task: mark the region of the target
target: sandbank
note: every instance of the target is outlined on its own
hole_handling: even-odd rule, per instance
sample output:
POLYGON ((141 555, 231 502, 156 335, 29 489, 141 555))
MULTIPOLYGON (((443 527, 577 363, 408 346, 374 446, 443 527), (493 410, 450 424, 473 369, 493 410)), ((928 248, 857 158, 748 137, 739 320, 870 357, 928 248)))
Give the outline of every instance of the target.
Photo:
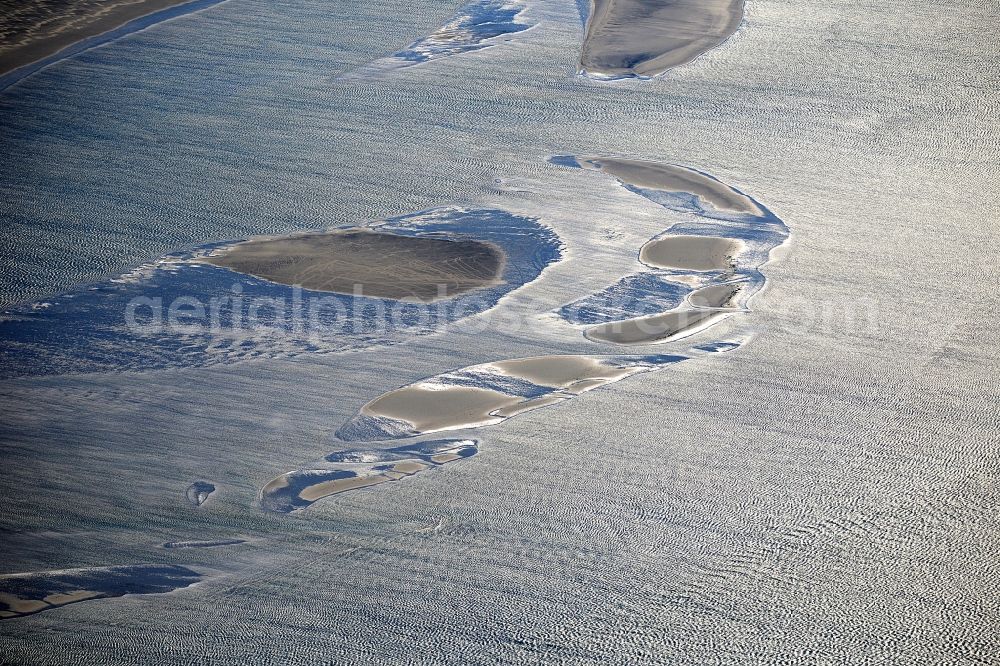
POLYGON ((31 614, 70 604, 101 598, 119 597, 128 594, 158 594, 190 586, 201 579, 201 575, 189 568, 177 565, 127 565, 123 566, 85 568, 0 575, 0 618, 7 619, 31 614))
POLYGON ((585 169, 604 172, 616 178, 625 184, 640 188, 692 194, 716 209, 744 213, 757 216, 763 214, 758 206, 748 197, 719 181, 692 169, 682 166, 642 160, 588 156, 579 156, 575 159, 585 169))
POLYGON ((743 15, 744 0, 591 0, 591 11, 580 56, 579 68, 583 73, 603 78, 654 77, 671 68, 690 62, 703 53, 721 44, 739 28, 743 15))
POLYGON ((201 261, 281 284, 297 285, 310 290, 396 299, 417 299, 425 302, 451 297, 476 289, 500 284, 506 259, 503 250, 494 244, 475 240, 406 236, 362 229, 352 229, 320 234, 312 234, 239 243, 206 258, 201 261))
POLYGON ((702 308, 729 308, 735 306, 735 297, 743 290, 743 283, 728 283, 705 287, 697 290, 691 294, 688 298, 689 303, 694 306, 702 308))
POLYGON ((734 260, 746 247, 741 241, 721 237, 676 235, 649 241, 640 249, 639 258, 642 263, 655 268, 691 270, 696 271, 725 270, 733 267, 734 260))
POLYGON ((416 432, 430 432, 493 423, 501 420, 491 412, 522 402, 522 398, 483 388, 451 386, 429 388, 420 384, 404 387, 387 393, 369 403, 362 408, 362 413, 369 416, 387 418, 410 423, 416 432))
POLYGON ((301 499, 310 502, 314 502, 325 497, 347 491, 391 481, 391 477, 381 474, 333 480, 321 482, 305 488, 298 494, 301 499))
POLYGON ((590 357, 573 355, 535 357, 509 360, 488 364, 508 376, 520 378, 540 386, 555 388, 565 388, 583 380, 596 379, 617 380, 631 373, 629 369, 610 365, 590 357))

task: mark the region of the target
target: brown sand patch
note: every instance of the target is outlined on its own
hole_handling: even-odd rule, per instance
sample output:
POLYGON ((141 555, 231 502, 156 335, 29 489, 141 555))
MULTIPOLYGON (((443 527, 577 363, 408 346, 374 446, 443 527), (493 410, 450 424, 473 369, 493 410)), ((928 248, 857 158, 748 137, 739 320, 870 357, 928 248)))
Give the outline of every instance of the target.
POLYGON ((416 299, 428 301, 451 297, 476 289, 500 284, 506 257, 499 247, 482 241, 404 236, 361 229, 353 229, 321 234, 313 234, 240 243, 202 260, 208 263, 282 284, 299 286, 311 290, 397 299, 416 299))
POLYGON ((321 482, 305 488, 299 493, 299 497, 304 501, 314 502, 325 497, 347 491, 391 481, 391 478, 382 474, 376 475, 338 479, 321 482))
POLYGON ((598 360, 584 356, 567 355, 561 356, 535 357, 498 362, 489 364, 506 375, 520 378, 541 386, 556 388, 564 388, 582 380, 599 378, 613 380, 619 379, 629 374, 628 370, 602 363, 598 360))
POLYGON ((17 615, 30 614, 48 608, 51 604, 41 600, 33 599, 23 599, 12 594, 6 593, 0 593, 0 602, 8 607, 10 611, 17 615))
POLYGON ((411 475, 421 471, 427 469, 428 465, 418 461, 412 460, 414 461, 402 461, 392 466, 392 471, 407 475, 411 475))
POLYGON ((502 409, 495 412, 497 416, 508 418, 559 402, 568 398, 566 396, 550 395, 525 401, 513 406, 502 409))
POLYGON ((85 590, 79 590, 71 592, 58 594, 51 594, 45 597, 44 601, 49 604, 54 606, 58 606, 103 596, 100 592, 85 590))
POLYGON ((689 302, 696 307, 709 308, 729 308, 735 306, 735 298, 742 290, 743 284, 721 284, 706 287, 697 290, 688 297, 689 302))
POLYGON ((361 411, 369 416, 384 417, 409 423, 419 432, 431 432, 453 428, 496 423, 501 419, 490 415, 494 411, 521 402, 521 398, 487 389, 467 387, 428 388, 420 384, 401 388, 387 393, 364 406, 361 411))
POLYGON ((741 241, 720 237, 675 235, 647 242, 640 250, 639 258, 642 263, 655 268, 668 268, 699 271, 722 270, 732 268, 733 258, 739 255, 745 247, 741 241))
MULTIPOLYGON (((614 379, 609 379, 604 378, 600 379, 589 379, 573 383, 564 390, 567 392, 575 395, 579 395, 586 392, 614 382, 614 379)), ((634 372, 630 372, 629 374, 634 374, 634 372)))

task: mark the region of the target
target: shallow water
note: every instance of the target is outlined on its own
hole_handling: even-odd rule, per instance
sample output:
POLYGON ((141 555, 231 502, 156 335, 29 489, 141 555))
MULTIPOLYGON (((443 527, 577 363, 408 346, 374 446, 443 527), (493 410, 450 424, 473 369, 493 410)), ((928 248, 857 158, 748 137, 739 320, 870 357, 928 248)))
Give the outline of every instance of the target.
POLYGON ((251 236, 350 226, 450 206, 536 219, 558 239, 559 259, 531 265, 532 276, 467 321, 488 325, 409 336, 400 344, 326 354, 280 338, 208 365, 203 348, 172 337, 149 343, 95 345, 85 336, 93 317, 58 326, 32 358, 5 342, 1 391, 3 574, 126 565, 183 566, 201 581, 173 592, 88 600, 0 622, 1 653, 14 663, 242 663, 272 653, 289 663, 411 662, 418 654, 435 663, 911 663, 989 661, 997 651, 996 540, 996 326, 980 315, 994 288, 992 204, 998 197, 990 60, 995 48, 990 7, 949 9, 930 3, 879 5, 751 2, 743 30, 719 48, 655 81, 606 83, 575 76, 582 27, 575 3, 535 2, 520 17, 535 26, 482 48, 367 78, 337 79, 412 44, 448 22, 458 7, 427 2, 352 4, 233 0, 59 62, 0 94, 2 302, 28 308, 63 293, 103 301, 81 284, 102 284, 167 256, 251 236), (404 386, 484 363, 551 354, 669 356, 730 339, 749 341, 726 354, 705 354, 452 437, 476 439, 476 454, 401 479, 327 497, 291 514, 261 510, 260 489, 290 470, 337 469, 336 452, 391 451, 415 440, 346 444, 333 435, 373 399, 404 386), (690 198, 630 192, 607 175, 552 165, 550 155, 618 155, 691 166, 753 196, 793 231, 789 243, 751 263, 767 278, 744 312, 686 340, 638 350, 589 342, 581 332, 630 308, 601 300, 607 290, 636 288, 637 315, 684 300, 685 286, 659 290, 637 258, 643 244, 665 232, 755 239, 743 222, 701 215, 690 198), (162 548, 163 543, 225 541, 234 535, 253 540, 230 548, 162 548), (196 480, 216 487, 200 507, 187 498, 196 480), (563 318, 564 306, 584 301, 583 315, 563 318))

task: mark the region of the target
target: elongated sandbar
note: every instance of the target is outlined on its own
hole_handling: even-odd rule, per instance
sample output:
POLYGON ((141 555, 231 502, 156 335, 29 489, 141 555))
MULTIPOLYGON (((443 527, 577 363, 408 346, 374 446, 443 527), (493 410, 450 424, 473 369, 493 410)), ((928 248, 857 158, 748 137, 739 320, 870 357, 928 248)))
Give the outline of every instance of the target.
POLYGON ((705 327, 728 313, 710 310, 686 310, 670 312, 654 316, 638 318, 604 324, 587 329, 584 336, 594 341, 626 345, 651 344, 665 342, 678 336, 682 333, 695 331, 705 327))
POLYGON ((693 169, 682 166, 643 160, 590 156, 576 156, 576 161, 583 168, 594 171, 600 171, 616 178, 624 184, 638 188, 691 194, 715 209, 749 214, 756 216, 763 213, 752 199, 714 178, 693 169))
POLYGON ((591 11, 581 52, 579 66, 582 72, 601 78, 654 77, 674 67, 688 63, 703 53, 720 45, 739 28, 743 17, 743 0, 591 0, 591 11))

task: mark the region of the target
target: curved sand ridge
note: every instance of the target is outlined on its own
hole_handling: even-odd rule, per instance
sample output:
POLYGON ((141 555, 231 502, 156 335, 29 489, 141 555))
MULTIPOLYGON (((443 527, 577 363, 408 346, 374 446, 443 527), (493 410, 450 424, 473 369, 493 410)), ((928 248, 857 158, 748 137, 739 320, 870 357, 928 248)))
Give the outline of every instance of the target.
POLYGON ((735 258, 744 250, 744 244, 738 240, 706 236, 691 236, 675 235, 650 241, 641 248, 638 259, 644 264, 654 268, 699 271, 725 270, 734 268, 735 258))
POLYGON ((720 45, 739 28, 743 15, 743 0, 591 0, 591 10, 580 55, 580 73, 599 79, 652 78, 671 68, 688 63, 703 53, 720 45))
POLYGON ((645 160, 580 155, 555 157, 557 162, 585 169, 602 172, 615 177, 624 184, 639 189, 691 194, 717 210, 761 216, 762 211, 753 199, 709 175, 688 167, 645 160))
POLYGON ((0 619, 10 619, 92 599, 118 597, 128 594, 158 594, 189 586, 201 580, 200 574, 186 567, 171 565, 129 565, 124 566, 83 568, 7 575, 0 576, 0 619))
POLYGON ((587 156, 559 156, 549 159, 553 164, 605 173, 615 178, 623 187, 671 211, 693 214, 695 220, 676 223, 641 247, 637 259, 651 271, 627 276, 614 286, 559 308, 558 315, 574 325, 596 324, 584 330, 585 337, 596 342, 626 345, 660 344, 688 336, 708 328, 729 315, 745 311, 749 300, 766 282, 758 269, 769 260, 771 251, 788 239, 789 231, 782 221, 751 197, 705 173, 686 167, 640 160, 587 156), (650 303, 661 303, 666 307, 661 312, 650 312, 650 303))
POLYGON ((353 450, 330 454, 324 460, 324 468, 297 470, 280 475, 262 488, 260 498, 261 507, 271 512, 287 513, 305 508, 321 499, 347 491, 400 480, 432 468, 475 455, 478 451, 477 441, 468 439, 430 440, 429 441, 390 449, 353 450))
MULTIPOLYGON (((519 414, 556 404, 578 395, 640 373, 652 371, 705 354, 724 353, 740 347, 744 341, 723 341, 695 346, 684 355, 607 356, 557 355, 502 360, 473 366, 435 376, 389 392, 369 402, 336 433, 341 441, 384 441, 425 435, 443 431, 475 428, 500 423, 519 414)), ((260 489, 260 506, 265 510, 284 514, 301 510, 321 499, 344 492, 395 481, 477 454, 480 444, 474 439, 439 439, 386 449, 352 449, 330 454, 317 467, 283 473, 260 489)))
POLYGON ((359 228, 326 233, 242 242, 205 258, 204 262, 286 285, 298 285, 309 290, 395 299, 412 299, 428 302, 499 284, 505 265, 505 255, 498 246, 483 241, 399 235, 359 228))
POLYGON ((604 356, 558 355, 506 360, 476 365, 431 377, 386 393, 368 403, 346 424, 338 430, 337 437, 345 441, 375 441, 411 437, 446 431, 495 425, 519 414, 552 405, 633 375, 659 369, 703 353, 728 351, 739 346, 739 341, 692 348, 687 355, 604 356))

